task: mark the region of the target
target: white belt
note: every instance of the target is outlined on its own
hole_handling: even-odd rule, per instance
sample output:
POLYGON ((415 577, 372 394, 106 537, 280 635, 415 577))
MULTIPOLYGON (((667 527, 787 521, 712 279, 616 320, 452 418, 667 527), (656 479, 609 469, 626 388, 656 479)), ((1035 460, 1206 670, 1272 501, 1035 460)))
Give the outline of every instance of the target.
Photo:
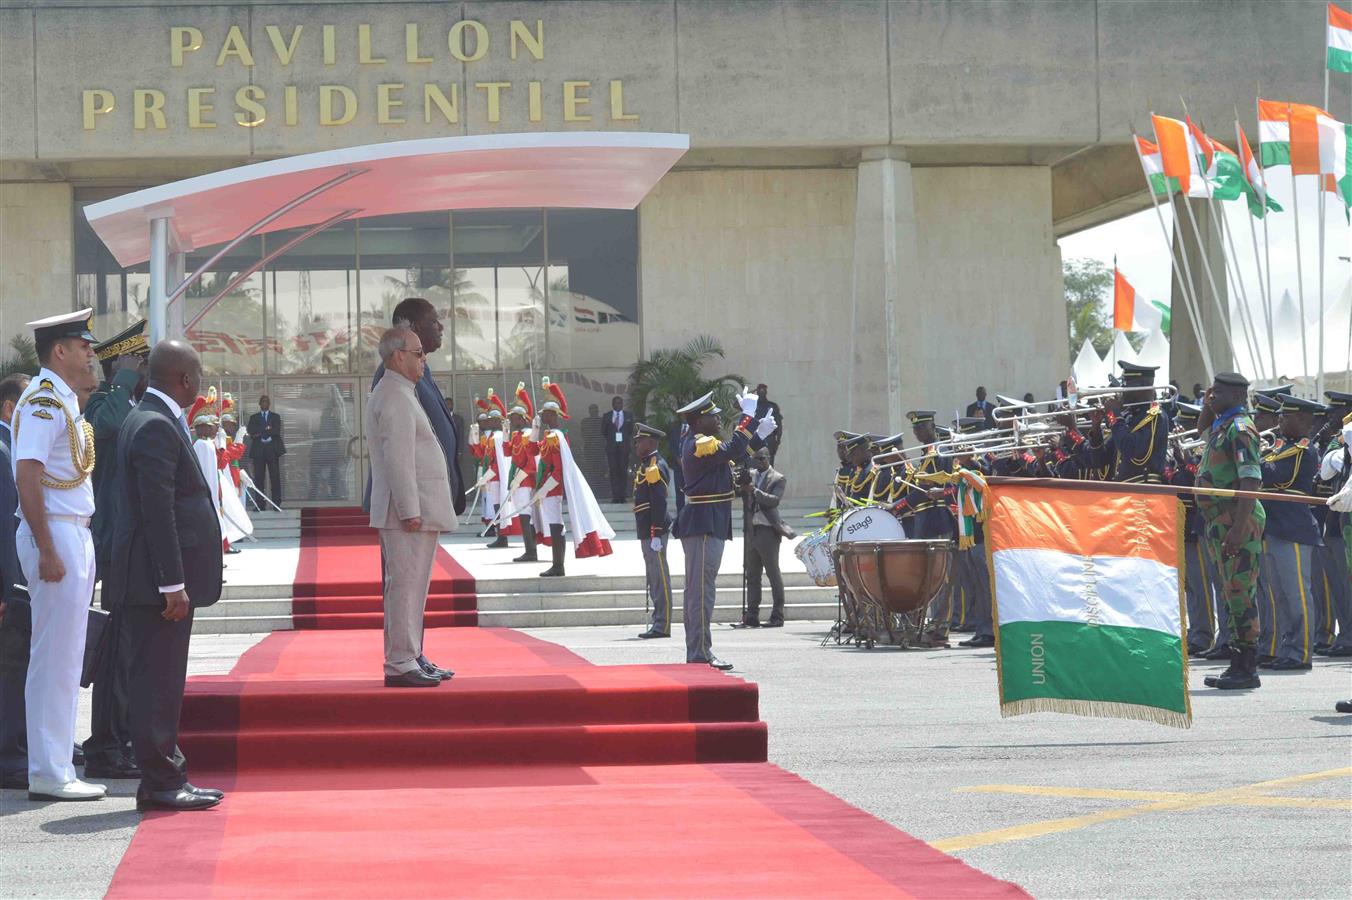
POLYGON ((85 528, 89 528, 93 518, 86 516, 59 514, 48 514, 46 517, 48 521, 61 522, 72 524, 85 528))

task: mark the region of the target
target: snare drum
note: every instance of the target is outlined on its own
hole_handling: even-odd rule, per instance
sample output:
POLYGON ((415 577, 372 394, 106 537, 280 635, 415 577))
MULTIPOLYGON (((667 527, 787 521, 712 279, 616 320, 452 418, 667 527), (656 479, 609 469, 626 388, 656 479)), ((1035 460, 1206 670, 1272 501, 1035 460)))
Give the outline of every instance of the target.
POLYGON ((859 541, 905 540, 906 534, 900 522, 885 506, 863 506, 851 510, 843 515, 833 527, 831 544, 859 541))
POLYGON ((807 572, 817 586, 826 587, 835 587, 838 583, 834 564, 831 553, 831 529, 827 528, 807 536, 794 548, 795 555, 803 564, 807 572))

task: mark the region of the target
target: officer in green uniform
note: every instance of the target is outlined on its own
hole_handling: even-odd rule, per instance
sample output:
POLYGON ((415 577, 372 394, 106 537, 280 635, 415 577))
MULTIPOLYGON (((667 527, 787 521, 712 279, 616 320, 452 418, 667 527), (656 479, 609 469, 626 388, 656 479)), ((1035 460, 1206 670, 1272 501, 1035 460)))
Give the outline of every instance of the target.
MULTIPOLYGON (((93 349, 106 378, 86 404, 85 419, 93 429, 96 464, 91 477, 96 501, 90 529, 95 547, 96 578, 105 578, 110 561, 113 526, 117 516, 116 500, 122 493, 122 485, 114 478, 119 429, 146 387, 149 349, 144 319, 93 349)), ((108 607, 101 594, 100 604, 110 615, 106 642, 91 693, 91 736, 83 743, 86 759, 85 777, 98 778, 140 778, 131 752, 127 700, 131 648, 130 634, 123 624, 124 611, 108 607)))
MULTIPOLYGON (((1263 507, 1253 498, 1198 496, 1197 507, 1204 521, 1205 539, 1221 574, 1217 590, 1228 605, 1234 649, 1229 668, 1220 676, 1206 678, 1207 685, 1223 689, 1259 688, 1256 645, 1258 633, 1255 603, 1256 578, 1262 546, 1261 537, 1266 519, 1263 507)), ((1198 432, 1208 436, 1196 476, 1197 487, 1258 492, 1262 485, 1261 455, 1257 431, 1245 407, 1249 381, 1237 373, 1220 373, 1207 393, 1198 422, 1198 432)))

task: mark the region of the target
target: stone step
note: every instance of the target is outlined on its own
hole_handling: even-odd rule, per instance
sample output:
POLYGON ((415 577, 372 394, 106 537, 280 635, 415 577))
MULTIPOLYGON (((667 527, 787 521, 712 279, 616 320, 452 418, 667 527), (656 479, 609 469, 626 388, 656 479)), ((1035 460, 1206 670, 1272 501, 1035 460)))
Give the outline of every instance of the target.
MULTIPOLYGON (((589 609, 610 609, 643 608, 647 597, 646 589, 641 587, 633 590, 578 592, 559 592, 528 594, 481 593, 478 597, 478 609, 481 619, 486 614, 516 611, 543 611, 589 609)), ((835 589, 814 586, 789 587, 785 589, 786 604, 807 604, 828 603, 834 608, 836 601, 835 589)), ((741 589, 740 584, 718 588, 717 602, 727 602, 731 597, 740 608, 741 589)), ((681 605, 682 599, 681 591, 673 585, 673 606, 681 605)), ((763 604, 769 601, 768 586, 762 585, 763 604)))
POLYGON ((290 616, 292 611, 292 600, 287 597, 277 598, 224 598, 211 606, 200 608, 194 614, 195 622, 208 618, 245 618, 263 616, 290 616))

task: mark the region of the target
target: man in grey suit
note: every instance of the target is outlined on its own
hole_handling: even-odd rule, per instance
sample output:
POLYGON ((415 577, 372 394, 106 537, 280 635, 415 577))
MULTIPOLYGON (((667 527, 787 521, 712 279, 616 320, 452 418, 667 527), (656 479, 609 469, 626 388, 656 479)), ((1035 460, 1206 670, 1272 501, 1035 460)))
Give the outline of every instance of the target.
POLYGON ((386 331, 379 346, 384 376, 373 388, 364 413, 371 467, 370 526, 379 531, 384 563, 384 682, 387 687, 434 687, 454 674, 429 662, 423 654, 424 613, 440 531, 454 531, 459 524, 453 505, 447 458, 415 390, 424 373, 425 353, 418 334, 404 325, 386 331))
POLYGON ((752 456, 752 481, 742 489, 749 495, 753 529, 745 550, 745 564, 747 580, 747 608, 743 624, 749 627, 760 627, 761 577, 763 570, 770 583, 773 605, 771 615, 763 627, 783 627, 785 595, 779 560, 780 545, 783 538, 796 535, 782 520, 778 508, 786 489, 786 477, 772 466, 770 448, 762 447, 752 456))

